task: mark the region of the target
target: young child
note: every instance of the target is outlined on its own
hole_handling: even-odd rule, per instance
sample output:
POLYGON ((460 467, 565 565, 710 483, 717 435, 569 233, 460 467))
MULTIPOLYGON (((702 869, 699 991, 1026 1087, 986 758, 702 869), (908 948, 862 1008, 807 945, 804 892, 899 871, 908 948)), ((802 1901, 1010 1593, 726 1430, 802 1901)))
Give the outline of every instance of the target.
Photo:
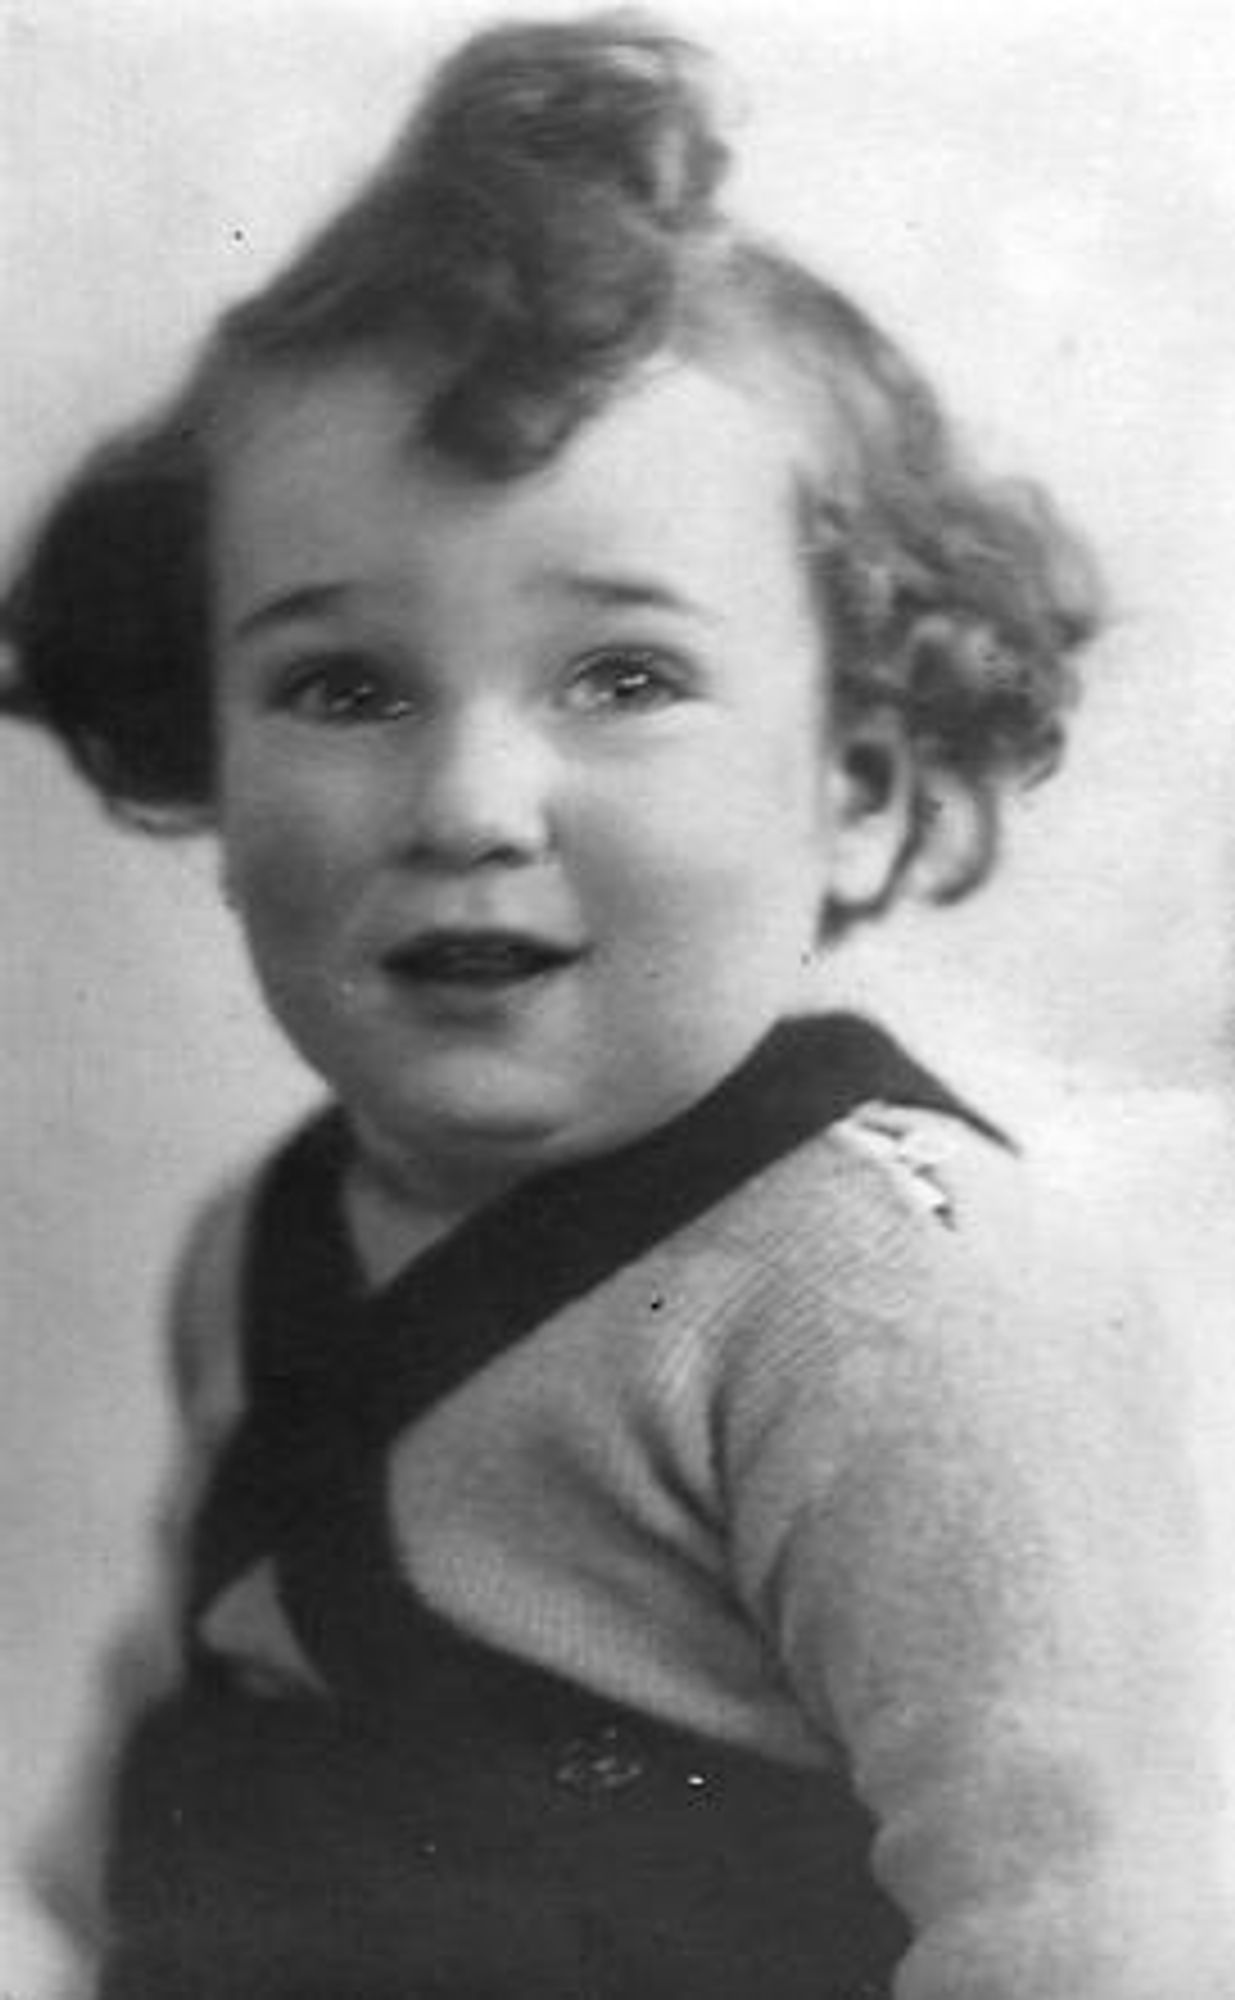
POLYGON ((1042 501, 968 472, 921 377, 853 305, 718 206, 725 161, 695 54, 647 22, 603 16, 485 32, 448 63, 387 163, 280 277, 227 316, 175 406, 89 462, 39 530, 9 601, 24 700, 113 804, 145 820, 213 825, 266 997, 333 1102, 203 1218, 186 1257, 174 1328, 187 1460, 170 1565, 176 1661, 125 1729, 112 1770, 97 1994, 114 2000, 1199 2000, 1227 1993, 1187 1488, 1154 1339, 1002 1135, 867 1021, 817 1010, 816 948, 916 885, 959 894, 990 867, 1001 791, 1056 759, 1075 652, 1095 623, 1083 562, 1042 501))

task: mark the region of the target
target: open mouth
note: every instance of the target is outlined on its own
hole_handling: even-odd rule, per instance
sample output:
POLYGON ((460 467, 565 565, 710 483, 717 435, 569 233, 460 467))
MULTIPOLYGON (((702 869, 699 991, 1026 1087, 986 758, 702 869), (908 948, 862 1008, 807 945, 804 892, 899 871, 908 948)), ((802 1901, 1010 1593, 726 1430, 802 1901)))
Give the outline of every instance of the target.
POLYGON ((385 966, 400 978, 418 984, 467 988, 493 988, 536 979, 574 964, 582 954, 578 949, 526 934, 497 930, 428 932, 387 954, 385 966))

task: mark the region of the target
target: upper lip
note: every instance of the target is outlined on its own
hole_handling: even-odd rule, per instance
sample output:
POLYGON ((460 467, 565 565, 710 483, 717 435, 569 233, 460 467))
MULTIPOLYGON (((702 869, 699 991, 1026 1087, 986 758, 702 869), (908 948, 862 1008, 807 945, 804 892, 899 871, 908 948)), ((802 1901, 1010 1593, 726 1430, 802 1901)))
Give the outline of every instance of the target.
POLYGON ((436 925, 424 928, 384 951, 383 962, 390 970, 427 977, 516 974, 551 969, 571 962, 583 955, 580 943, 545 932, 509 926, 468 926, 436 925))

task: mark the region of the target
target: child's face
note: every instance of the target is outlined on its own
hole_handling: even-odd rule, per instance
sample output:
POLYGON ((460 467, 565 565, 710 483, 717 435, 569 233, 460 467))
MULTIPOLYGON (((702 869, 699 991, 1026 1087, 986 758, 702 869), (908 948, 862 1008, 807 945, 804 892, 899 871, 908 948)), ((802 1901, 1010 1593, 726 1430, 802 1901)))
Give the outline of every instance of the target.
POLYGON ((541 1167, 607 1148, 663 1121, 714 1085, 800 997, 827 899, 854 881, 868 891, 899 835, 895 804, 874 804, 828 737, 827 659, 796 534, 790 460, 771 420, 750 397, 686 366, 666 371, 616 401, 541 472, 506 483, 481 482, 406 444, 407 396, 378 366, 359 366, 257 391, 230 424, 221 447, 215 596, 220 745, 219 815, 228 875, 269 1000, 294 1043, 341 1095, 367 1144, 440 1200, 467 1202, 541 1167))

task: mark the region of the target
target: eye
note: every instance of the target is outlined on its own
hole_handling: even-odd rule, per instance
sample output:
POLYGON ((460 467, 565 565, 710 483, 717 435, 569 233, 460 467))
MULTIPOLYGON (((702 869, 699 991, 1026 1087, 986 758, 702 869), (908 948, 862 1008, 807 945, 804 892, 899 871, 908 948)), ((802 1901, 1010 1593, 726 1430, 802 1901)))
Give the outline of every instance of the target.
POLYGON ((574 667, 565 690, 566 705, 576 712, 606 714, 632 714, 659 710, 687 698, 690 680, 683 663, 656 649, 636 647, 611 648, 590 655, 574 667))
POLYGON ((282 677, 276 692, 275 706, 296 717, 314 723, 341 726, 389 722, 407 715, 414 706, 411 696, 388 668, 359 654, 340 653, 320 656, 309 662, 297 664, 282 677))

